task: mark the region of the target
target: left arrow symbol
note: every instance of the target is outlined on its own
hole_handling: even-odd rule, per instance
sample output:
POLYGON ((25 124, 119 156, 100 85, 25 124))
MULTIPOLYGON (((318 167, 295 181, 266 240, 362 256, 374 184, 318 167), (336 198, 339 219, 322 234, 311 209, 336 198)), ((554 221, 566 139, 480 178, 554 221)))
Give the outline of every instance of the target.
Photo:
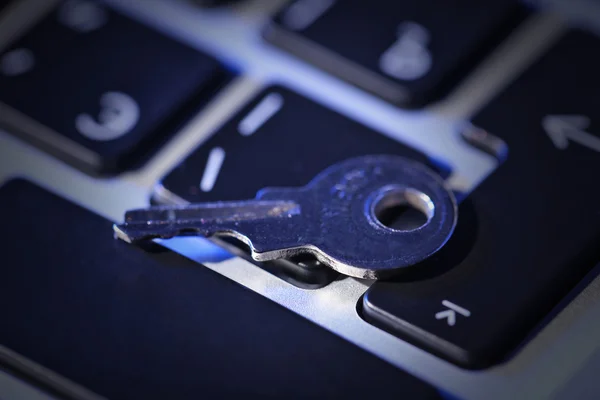
POLYGON ((553 143, 557 148, 563 150, 567 148, 570 140, 576 142, 600 153, 600 138, 585 131, 590 126, 591 119, 583 115, 548 115, 542 119, 542 126, 553 143))

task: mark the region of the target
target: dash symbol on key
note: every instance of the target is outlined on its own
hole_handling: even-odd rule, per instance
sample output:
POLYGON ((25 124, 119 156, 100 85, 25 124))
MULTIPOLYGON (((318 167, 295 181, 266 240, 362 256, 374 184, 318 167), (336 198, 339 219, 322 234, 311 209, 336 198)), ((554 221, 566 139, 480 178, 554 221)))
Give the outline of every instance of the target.
POLYGON ((276 93, 272 93, 268 95, 242 119, 238 126, 238 132, 243 136, 249 136, 253 134, 282 108, 284 100, 280 94, 276 93))
POLYGON ((336 0, 305 0, 294 3, 286 9, 282 17, 285 25, 292 30, 303 30, 313 23, 333 6, 336 0))
POLYGON ((225 158, 225 152, 223 148, 219 147, 215 147, 210 151, 200 185, 201 190, 205 192, 210 192, 213 188, 220 171, 225 158))

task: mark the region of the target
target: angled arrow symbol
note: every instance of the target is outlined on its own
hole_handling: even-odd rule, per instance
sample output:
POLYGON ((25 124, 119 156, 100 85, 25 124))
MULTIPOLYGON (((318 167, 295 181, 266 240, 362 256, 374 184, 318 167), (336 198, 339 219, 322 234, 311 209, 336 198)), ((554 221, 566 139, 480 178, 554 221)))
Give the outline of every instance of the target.
POLYGON ((439 320, 442 319, 446 318, 447 320, 448 325, 453 326, 455 325, 456 321, 456 313, 454 310, 448 309, 450 310, 441 311, 435 314, 435 318, 439 320))
POLYGON ((438 312, 434 315, 437 320, 446 319, 449 326, 454 326, 456 322, 456 312, 464 316, 464 317, 468 317, 472 314, 469 310, 447 300, 443 300, 441 304, 449 309, 438 312))
POLYGON ((590 125, 590 118, 582 115, 550 115, 543 118, 542 122, 542 126, 553 143, 558 148, 563 150, 567 148, 570 140, 578 143, 595 151, 600 152, 600 138, 597 137, 585 131, 590 125))

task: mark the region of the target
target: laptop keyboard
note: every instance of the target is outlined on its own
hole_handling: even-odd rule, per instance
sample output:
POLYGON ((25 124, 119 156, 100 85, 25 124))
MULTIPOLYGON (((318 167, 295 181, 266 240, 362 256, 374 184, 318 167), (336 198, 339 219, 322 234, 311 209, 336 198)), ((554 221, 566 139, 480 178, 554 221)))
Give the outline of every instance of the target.
MULTIPOLYGON (((257 38, 267 49, 333 78, 333 87, 349 87, 389 114, 391 109, 407 121, 407 137, 429 134, 425 130, 443 126, 454 139, 438 135, 445 158, 417 140, 406 140, 353 113, 295 85, 268 79, 201 138, 189 125, 248 72, 208 46, 190 45, 100 1, 63 1, 20 36, 0 48, 0 124, 5 131, 105 185, 102 177, 142 171, 187 129, 199 146, 185 149, 147 190, 147 205, 249 199, 266 186, 302 186, 328 166, 345 159, 368 154, 394 154, 420 161, 439 174, 454 189, 460 203, 457 230, 441 251, 398 278, 382 281, 364 281, 343 277, 309 256, 259 263, 251 259, 244 244, 228 239, 215 240, 227 255, 221 260, 242 259, 278 278, 294 300, 310 296, 305 317, 314 321, 324 300, 330 309, 349 301, 361 334, 341 334, 365 349, 384 348, 377 354, 399 366, 404 351, 422 353, 452 370, 484 369, 510 362, 559 310, 555 309, 600 260, 600 192, 592 176, 600 161, 600 137, 596 125, 598 62, 591 56, 600 46, 598 35, 572 28, 476 113, 469 122, 440 119, 425 106, 442 101, 515 29, 537 11, 515 1, 370 1, 301 0, 288 2, 271 15, 265 15, 257 38), (466 192, 452 155, 455 150, 498 163, 495 170, 466 192), (435 120, 423 131, 410 129, 423 120, 435 120), (382 343, 364 346, 370 335, 382 343)), ((348 378, 351 368, 332 371, 326 365, 325 354, 353 354, 346 360, 377 370, 380 360, 359 361, 358 348, 209 270, 157 245, 142 250, 112 239, 109 221, 21 179, 0 187, 0 203, 14 215, 24 214, 39 226, 59 226, 69 237, 41 230, 16 232, 20 238, 32 233, 43 246, 20 260, 18 267, 2 272, 0 300, 11 329, 0 330, 0 344, 101 395, 112 398, 189 396, 198 385, 242 394, 249 390, 267 395, 284 393, 285 380, 238 380, 195 381, 188 370, 205 371, 220 364, 220 354, 249 354, 255 358, 273 351, 244 342, 248 336, 301 335, 313 329, 320 344, 301 356, 300 362, 323 367, 323 375, 297 376, 303 381, 316 379, 315 386, 301 385, 299 394, 317 395, 344 385, 354 395, 385 384, 384 374, 365 386, 348 378), (247 334, 220 338, 218 330, 197 329, 224 321, 232 332, 250 329, 247 334), (69 343, 82 357, 75 362, 64 355, 69 343), (259 303, 277 316, 268 319, 252 308, 259 303), (39 325, 55 326, 39 341, 39 325), (205 341, 215 345, 209 354, 195 344, 205 341), (44 207, 29 215, 32 198, 44 207), (61 270, 40 269, 42 259, 61 270), (190 313, 193 297, 203 312, 190 313), (237 343, 234 350, 228 349, 229 338, 237 343), (173 349, 160 348, 162 343, 173 343, 173 349), (157 327, 151 334, 141 327, 157 327), (74 255, 63 249, 78 248, 74 255)), ((437 390, 398 369, 399 379, 407 381, 398 394, 413 394, 412 398, 438 398, 437 390)), ((282 350, 269 364, 269 374, 302 352, 282 350)), ((220 19, 219 1, 188 1, 200 10, 220 19)), ((286 306, 279 286, 262 292, 286 306)), ((24 252, 29 239, 13 249, 11 259, 24 252)), ((345 322, 319 323, 334 332, 345 322)), ((243 19, 245 1, 236 1, 237 11, 243 19)), ((394 223, 414 218, 409 211, 394 223)))

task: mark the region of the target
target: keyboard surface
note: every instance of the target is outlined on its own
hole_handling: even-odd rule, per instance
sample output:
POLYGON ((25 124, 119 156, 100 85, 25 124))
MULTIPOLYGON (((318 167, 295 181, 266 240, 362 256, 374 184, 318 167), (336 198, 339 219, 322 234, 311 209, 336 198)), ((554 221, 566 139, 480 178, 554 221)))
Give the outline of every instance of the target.
POLYGON ((112 229, 110 222, 24 181, 10 181, 0 189, 0 202, 4 220, 20 227, 7 235, 30 236, 31 241, 20 241, 6 256, 13 268, 3 268, 0 300, 5 327, 0 334, 0 343, 100 395, 113 399, 153 399, 248 395, 274 397, 290 395, 299 398, 340 395, 355 395, 397 398, 440 399, 435 389, 400 371, 297 315, 221 276, 165 249, 141 250, 104 234, 112 229), (359 365, 377 376, 367 380, 346 380, 359 365), (34 235, 27 227, 31 224, 40 224, 34 235), (37 243, 35 252, 27 252, 31 242, 37 243), (280 368, 289 362, 294 368, 280 368), (60 224, 60 234, 54 230, 60 224))
POLYGON ((22 376, 41 366, 46 373, 33 383, 66 398, 157 396, 167 391, 183 398, 194 393, 196 385, 239 393, 285 394, 294 386, 281 365, 298 365, 296 395, 375 393, 422 398, 548 398, 582 392, 570 385, 571 378, 585 375, 586 360, 598 349, 600 310, 597 195, 593 177, 600 147, 595 118, 595 59, 589 57, 600 45, 590 26, 594 7, 566 13, 559 5, 541 9, 509 1, 493 2, 494 13, 481 7, 479 24, 465 24, 450 33, 443 22, 468 20, 463 10, 474 6, 467 0, 437 8, 434 0, 411 5, 378 1, 367 6, 350 1, 235 1, 229 9, 193 1, 24 1, 0 9, 0 184, 0 203, 6 204, 8 225, 22 224, 4 237, 3 244, 31 236, 4 250, 19 268, 4 271, 5 314, 15 323, 0 332, 0 356, 13 362, 7 372, 22 376), (159 254, 114 241, 109 221, 120 222, 126 210, 150 205, 252 198, 264 186, 300 186, 330 164, 352 156, 377 153, 399 154, 422 162, 441 175, 460 201, 458 230, 441 252, 397 279, 377 282, 340 277, 309 257, 258 264, 238 244, 183 237, 163 242, 159 254), (402 99, 372 88, 383 82, 409 96, 402 99), (428 56, 433 62, 422 76, 406 76, 428 56), (74 362, 60 350, 71 346, 80 357, 74 362), (217 324, 223 329, 200 329, 188 337, 183 332, 217 324), (34 326, 48 326, 43 342, 34 326), (20 257, 33 241, 40 249, 20 257), (348 21, 361 21, 360 29, 348 30, 348 21), (266 344, 252 347, 249 335, 266 344), (163 328, 147 333, 144 323, 163 328), (41 257, 56 268, 42 269, 41 257), (243 367, 251 373, 236 375, 234 369, 243 367), (388 385, 395 380, 405 381, 402 388, 388 385), (60 224, 60 234, 47 230, 60 224), (141 311, 154 302, 153 312, 141 311))

